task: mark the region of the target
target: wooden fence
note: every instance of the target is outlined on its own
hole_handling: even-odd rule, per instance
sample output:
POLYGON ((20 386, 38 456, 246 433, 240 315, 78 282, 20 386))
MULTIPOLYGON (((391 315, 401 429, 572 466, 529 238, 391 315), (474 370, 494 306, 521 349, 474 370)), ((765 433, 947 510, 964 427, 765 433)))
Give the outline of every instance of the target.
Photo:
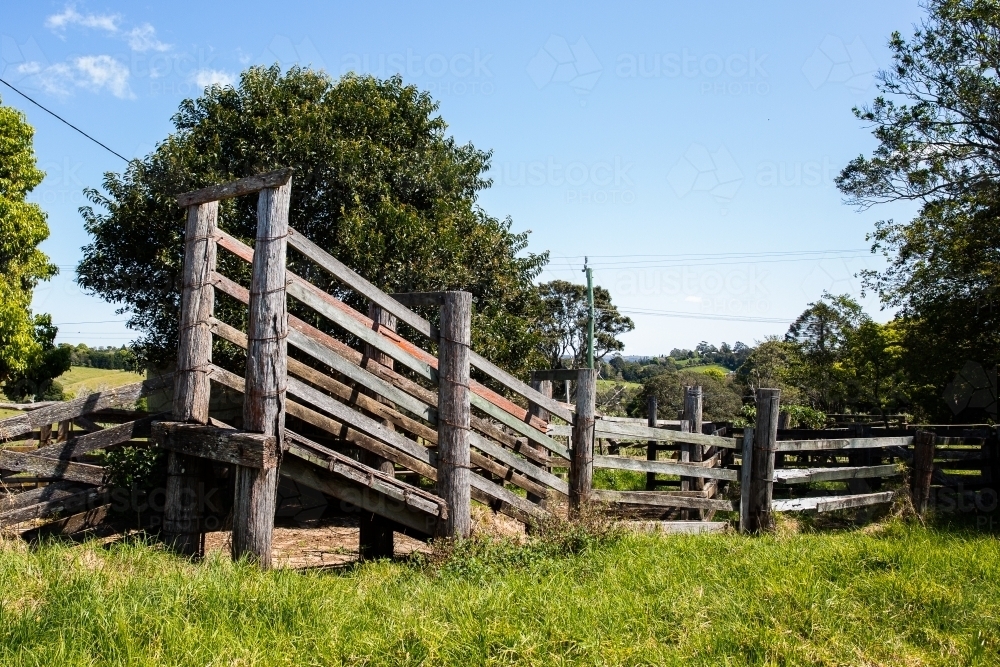
MULTIPOLYGON (((676 519, 682 530, 716 530, 727 524, 712 520, 718 511, 738 513, 743 530, 768 530, 773 511, 837 509, 890 501, 892 492, 860 489, 847 495, 776 499, 773 489, 822 480, 871 480, 898 474, 898 465, 873 459, 872 450, 913 450, 914 436, 778 439, 778 390, 762 389, 757 394, 758 427, 739 432, 703 422, 701 387, 687 388, 683 418, 674 424, 652 419, 642 421, 600 416, 595 410, 596 376, 592 369, 535 371, 530 387, 471 349, 472 295, 461 291, 387 295, 290 226, 288 216, 293 172, 282 170, 177 196, 187 213, 177 364, 173 374, 75 401, 45 406, 0 422, 1 437, 9 438, 38 430, 38 447, 29 453, 0 449, 0 469, 42 475, 58 484, 3 500, 0 521, 57 509, 67 495, 107 493, 104 470, 73 458, 147 435, 168 453, 163 532, 180 553, 200 554, 206 525, 198 487, 210 462, 233 470, 232 552, 269 566, 278 479, 280 474, 361 508, 361 554, 391 555, 394 530, 422 536, 468 537, 473 499, 526 524, 568 507, 571 517, 591 502, 621 514, 636 513, 676 519), (174 391, 169 415, 137 415, 121 425, 102 429, 87 418, 166 386, 174 391), (220 200, 257 195, 257 231, 252 247, 219 228, 220 200), (645 490, 621 491, 594 489, 595 468, 645 473, 645 490), (225 423, 210 414, 212 384, 243 395, 242 417, 225 423), (337 297, 287 269, 289 251, 304 265, 335 280, 337 297), (241 374, 212 361, 216 338, 245 353, 245 371, 241 374), (219 249, 250 266, 248 285, 220 272, 219 249), (215 316, 218 296, 247 308, 241 322, 227 322, 215 316), (53 423, 92 424, 87 432, 48 444, 53 423), (576 383, 575 406, 552 399, 552 380, 576 383), (630 456, 626 445, 595 452, 595 441, 638 444, 640 455, 630 456), (437 308, 438 327, 413 309, 437 308), (398 332, 402 325, 417 336, 411 341, 398 332), (733 497, 734 482, 740 485, 742 497, 733 497), (824 456, 824 468, 810 462, 824 456), (365 303, 363 313, 350 304, 365 303)), ((915 467, 926 472, 918 442, 915 467)))

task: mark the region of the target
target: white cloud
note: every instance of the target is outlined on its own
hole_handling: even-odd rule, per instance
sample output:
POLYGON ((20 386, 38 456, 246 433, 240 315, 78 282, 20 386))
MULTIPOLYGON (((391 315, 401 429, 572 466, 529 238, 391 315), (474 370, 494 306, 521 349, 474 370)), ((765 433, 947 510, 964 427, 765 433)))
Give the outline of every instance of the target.
MULTIPOLYGON (((106 55, 86 56, 76 58, 73 62, 78 72, 85 77, 82 87, 98 90, 106 88, 119 98, 128 98, 133 96, 128 84, 129 70, 127 66, 106 55)), ((76 85, 82 85, 78 81, 76 85)))
POLYGON ((70 25, 78 25, 82 27, 100 29, 112 33, 117 33, 120 16, 116 14, 101 15, 97 14, 82 14, 77 11, 74 4, 68 4, 62 12, 48 16, 44 24, 52 30, 60 32, 70 25))
POLYGON ((156 37, 156 33, 155 29, 151 24, 146 23, 129 31, 125 35, 131 49, 138 52, 155 51, 163 52, 170 50, 171 46, 160 41, 156 37))
POLYGON ((128 83, 129 71, 127 66, 108 55, 80 56, 67 62, 42 67, 40 63, 32 62, 22 64, 18 69, 33 77, 39 86, 50 93, 67 97, 75 87, 96 92, 106 89, 118 98, 127 99, 134 97, 128 83))
POLYGON ((222 70, 206 69, 202 69, 195 73, 194 78, 195 84, 202 88, 214 85, 225 86, 229 86, 235 84, 235 76, 222 70))

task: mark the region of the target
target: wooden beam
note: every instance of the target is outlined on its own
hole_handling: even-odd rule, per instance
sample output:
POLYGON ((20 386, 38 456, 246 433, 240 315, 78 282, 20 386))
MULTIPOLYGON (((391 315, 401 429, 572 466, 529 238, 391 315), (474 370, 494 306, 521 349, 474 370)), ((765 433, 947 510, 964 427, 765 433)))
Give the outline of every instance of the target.
POLYGON ((5 513, 24 508, 41 502, 65 498, 79 492, 85 488, 75 483, 64 481, 57 481, 38 488, 18 493, 10 493, 0 496, 0 513, 5 513))
POLYGON ((873 437, 869 438, 855 438, 808 440, 792 440, 776 441, 776 452, 796 452, 853 449, 860 449, 894 447, 900 446, 904 447, 912 445, 914 441, 913 437, 873 437))
POLYGON ((738 475, 737 471, 724 468, 707 467, 694 463, 685 463, 665 461, 654 461, 617 456, 595 456, 593 462, 595 468, 615 469, 664 474, 688 476, 692 478, 737 481, 738 475))
POLYGON ((134 403, 139 398, 159 389, 172 386, 174 374, 169 373, 157 377, 92 394, 69 401, 56 403, 21 415, 17 415, 0 421, 0 438, 10 439, 44 426, 51 427, 53 423, 95 412, 106 408, 134 403))
POLYGON ((753 453, 754 427, 749 426, 744 428, 742 446, 742 454, 740 466, 740 507, 739 529, 741 533, 748 533, 750 522, 750 500, 751 476, 753 453))
POLYGON ((93 509, 96 506, 107 503, 110 489, 105 487, 78 490, 76 493, 62 494, 56 494, 40 502, 15 509, 3 511, 0 515, 0 526, 7 526, 31 520, 39 519, 62 513, 93 509))
POLYGON ((854 495, 834 496, 823 496, 797 499, 772 501, 772 512, 798 511, 809 511, 824 512, 891 502, 894 496, 894 491, 887 491, 878 493, 854 495))
POLYGON ((797 484, 824 481, 887 477, 900 474, 900 467, 894 463, 886 465, 826 468, 796 469, 790 469, 774 470, 774 481, 786 484, 797 484))
POLYGON ((35 450, 32 454, 45 458, 68 459, 84 455, 90 452, 128 441, 134 438, 147 437, 150 432, 150 426, 153 420, 164 418, 169 413, 162 413, 158 415, 146 417, 142 419, 71 438, 67 442, 54 444, 35 450))
POLYGON ((103 467, 99 466, 40 457, 29 454, 9 451, 0 449, 0 469, 18 472, 29 472, 41 476, 61 479, 95 485, 99 485, 103 482, 105 471, 103 467))
POLYGON ((434 292, 424 292, 392 293, 388 295, 401 304, 409 308, 420 306, 440 306, 444 304, 445 298, 445 292, 440 291, 434 292))
POLYGON ((578 369, 544 369, 531 371, 531 380, 542 381, 554 381, 567 382, 565 381, 576 382, 578 375, 578 369))
POLYGON ((911 492, 911 498, 915 511, 919 516, 923 516, 928 506, 934 469, 934 464, 936 440, 932 432, 919 430, 914 438, 914 454, 912 463, 911 492))
POLYGON ((193 424, 173 422, 155 422, 152 427, 152 440, 160 447, 183 454, 225 463, 260 469, 272 468, 278 466, 278 460, 275 436, 258 433, 193 424))
MULTIPOLYGON (((291 192, 291 172, 279 185, 268 186, 260 191, 257 208, 258 221, 250 290, 247 357, 243 414, 243 429, 274 437, 275 456, 280 458, 285 419, 285 384, 287 380, 287 346, 288 326, 286 288, 286 263, 289 209, 291 192)), ((278 480, 278 467, 258 468, 237 465, 235 469, 232 544, 233 560, 246 556, 267 570, 271 565, 271 552, 278 480)))
POLYGON ((244 178, 224 184, 211 186, 198 190, 177 195, 176 200, 179 206, 188 207, 237 197, 257 192, 269 188, 275 188, 286 184, 292 176, 293 168, 285 168, 244 178))
POLYGON ((720 500, 686 496, 675 495, 668 493, 640 491, 620 491, 598 490, 591 491, 592 500, 596 501, 614 504, 701 509, 723 511, 733 511, 738 510, 738 503, 728 500, 720 500))

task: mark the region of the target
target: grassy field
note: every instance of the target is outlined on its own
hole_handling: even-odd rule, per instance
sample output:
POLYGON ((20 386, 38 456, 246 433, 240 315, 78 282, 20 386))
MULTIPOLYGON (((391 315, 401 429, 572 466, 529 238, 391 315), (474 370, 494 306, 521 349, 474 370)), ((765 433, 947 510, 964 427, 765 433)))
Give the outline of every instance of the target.
MULTIPOLYGON (((67 399, 76 398, 79 394, 90 393, 105 388, 112 388, 143 380, 144 375, 124 371, 75 366, 56 379, 62 385, 67 399)), ((0 408, 0 419, 20 414, 22 412, 0 408)), ((0 392, 0 403, 9 400, 0 392)))
POLYGON ((9 665, 209 665, 994 665, 1000 662, 1000 543, 991 535, 945 531, 892 522, 877 529, 759 538, 733 536, 630 536, 525 546, 471 544, 438 566, 383 561, 334 572, 261 571, 220 558, 194 565, 142 544, 26 547, 9 542, 0 548, 0 664, 9 665))
POLYGON ((124 371, 75 366, 56 379, 61 383, 67 396, 72 399, 79 393, 92 392, 104 388, 112 388, 143 380, 144 375, 124 371))

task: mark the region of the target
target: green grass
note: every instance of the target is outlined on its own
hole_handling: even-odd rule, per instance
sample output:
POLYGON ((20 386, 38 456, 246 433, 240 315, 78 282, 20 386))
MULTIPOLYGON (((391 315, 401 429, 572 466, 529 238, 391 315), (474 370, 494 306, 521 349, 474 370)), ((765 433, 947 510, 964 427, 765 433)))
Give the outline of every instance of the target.
POLYGON ((691 366, 684 369, 699 373, 706 373, 711 369, 715 369, 725 374, 731 373, 731 370, 718 364, 708 364, 704 365, 691 366))
POLYGON ((1000 661, 1000 542, 990 535, 891 524, 881 530, 755 538, 736 536, 630 536, 598 542, 571 556, 531 547, 474 548, 439 570, 392 562, 368 564, 338 572, 263 572, 219 558, 195 566, 147 546, 132 544, 0 548, 0 664, 7 665, 569 665, 994 665, 1000 661))
POLYGON ((633 382, 629 382, 621 380, 597 380, 597 391, 605 391, 614 387, 617 385, 623 385, 628 389, 642 389, 642 383, 633 382))
POLYGON ((74 366, 68 371, 58 377, 57 381, 61 383, 68 398, 74 398, 79 392, 93 392, 103 388, 113 388, 145 379, 143 375, 126 371, 74 366))

